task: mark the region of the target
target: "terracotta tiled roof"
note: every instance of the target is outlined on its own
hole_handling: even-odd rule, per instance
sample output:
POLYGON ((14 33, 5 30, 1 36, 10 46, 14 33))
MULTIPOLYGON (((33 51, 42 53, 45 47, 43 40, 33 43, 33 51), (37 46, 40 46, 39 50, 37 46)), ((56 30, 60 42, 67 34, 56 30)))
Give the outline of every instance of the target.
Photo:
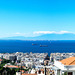
POLYGON ((44 71, 44 69, 41 69, 41 71, 44 71))
POLYGON ((0 59, 1 62, 3 60, 1 59, 0 59))
POLYGON ((67 65, 75 65, 75 57, 69 57, 71 58, 64 59, 60 61, 62 64, 67 65))
POLYGON ((24 73, 21 75, 38 75, 36 74, 28 74, 24 73))
POLYGON ((18 66, 10 65, 8 67, 8 65, 5 67, 12 68, 18 68, 18 66))
POLYGON ((20 70, 20 72, 24 73, 25 71, 24 70, 20 70))

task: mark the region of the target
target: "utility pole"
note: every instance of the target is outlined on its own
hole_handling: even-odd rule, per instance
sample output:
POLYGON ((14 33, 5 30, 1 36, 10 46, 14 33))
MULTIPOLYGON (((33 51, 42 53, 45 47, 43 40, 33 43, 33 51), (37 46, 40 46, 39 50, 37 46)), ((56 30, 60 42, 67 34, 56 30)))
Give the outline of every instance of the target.
POLYGON ((22 60, 21 62, 21 75, 22 75, 22 60))
POLYGON ((46 66, 45 68, 45 75, 46 75, 46 66))

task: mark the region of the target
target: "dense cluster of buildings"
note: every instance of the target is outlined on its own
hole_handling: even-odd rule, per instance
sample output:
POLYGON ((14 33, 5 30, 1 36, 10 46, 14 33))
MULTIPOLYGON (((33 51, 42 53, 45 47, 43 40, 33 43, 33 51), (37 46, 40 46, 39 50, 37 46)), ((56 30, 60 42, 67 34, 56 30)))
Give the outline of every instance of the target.
POLYGON ((51 53, 50 55, 50 59, 51 61, 58 60, 58 61, 71 57, 75 56, 75 53, 51 53))
POLYGON ((7 59, 5 60, 10 60, 16 64, 14 65, 21 66, 25 66, 29 68, 38 68, 38 66, 44 65, 44 62, 47 57, 48 57, 48 53, 31 53, 33 52, 29 53, 15 52, 17 53, 0 53, 0 58, 7 59))
POLYGON ((48 53, 31 53, 33 52, 29 53, 15 52, 17 53, 0 53, 0 59, 1 57, 0 61, 2 61, 2 57, 3 58, 7 60, 10 60, 15 63, 14 64, 13 66, 11 63, 4 64, 6 65, 3 67, 7 68, 5 67, 12 68, 20 68, 22 65, 22 68, 26 69, 30 69, 28 71, 22 70, 21 70, 18 72, 16 72, 16 75, 75 75, 75 53, 51 53, 50 56, 51 57, 48 57, 48 53), (51 58, 49 59, 47 58, 51 58))

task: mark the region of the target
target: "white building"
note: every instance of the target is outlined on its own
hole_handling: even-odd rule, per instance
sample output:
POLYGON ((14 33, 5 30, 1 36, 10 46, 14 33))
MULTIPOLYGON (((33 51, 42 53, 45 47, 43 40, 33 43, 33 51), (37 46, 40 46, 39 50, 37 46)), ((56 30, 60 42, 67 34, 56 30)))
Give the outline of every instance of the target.
POLYGON ((3 57, 5 59, 14 61, 16 58, 16 56, 12 54, 6 53, 8 54, 4 54, 3 57))
POLYGON ((21 75, 21 72, 16 72, 16 75, 21 75))
POLYGON ((75 57, 69 57, 71 58, 64 59, 60 61, 56 61, 55 59, 54 64, 55 69, 54 67, 55 73, 55 75, 62 75, 63 71, 65 73, 66 71, 67 75, 75 75, 75 57))

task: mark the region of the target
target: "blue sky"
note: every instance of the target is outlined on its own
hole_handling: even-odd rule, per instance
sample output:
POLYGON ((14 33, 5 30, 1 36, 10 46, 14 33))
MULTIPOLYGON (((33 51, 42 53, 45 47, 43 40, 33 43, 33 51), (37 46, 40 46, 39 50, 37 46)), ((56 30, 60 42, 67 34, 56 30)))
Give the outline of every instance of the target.
POLYGON ((19 36, 25 36, 27 37, 32 36, 36 36, 41 34, 54 33, 58 34, 67 33, 75 33, 75 3, 74 5, 75 1, 73 0, 0 0, 0 37, 4 37, 19 36))

